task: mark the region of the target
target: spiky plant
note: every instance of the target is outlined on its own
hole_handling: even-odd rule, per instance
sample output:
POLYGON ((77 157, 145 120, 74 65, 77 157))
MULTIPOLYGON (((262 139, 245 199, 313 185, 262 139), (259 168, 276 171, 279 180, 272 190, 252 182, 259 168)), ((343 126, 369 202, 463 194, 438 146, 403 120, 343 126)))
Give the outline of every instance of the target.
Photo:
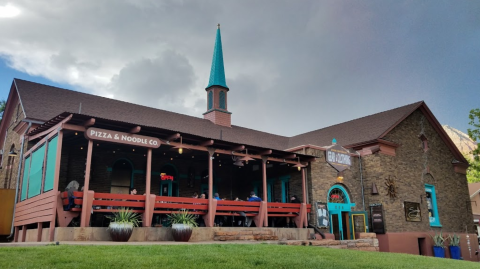
POLYGON ((193 227, 197 227, 196 218, 197 216, 193 214, 190 214, 188 210, 184 209, 180 209, 177 213, 173 213, 168 215, 169 222, 172 224, 184 224, 189 225, 193 227))
POLYGON ((453 236, 451 235, 448 236, 449 241, 449 245, 452 246, 459 246, 460 242, 460 236, 454 233, 453 236))
POLYGON ((444 243, 446 239, 447 238, 443 237, 442 232, 438 233, 435 232, 435 235, 430 235, 433 241, 434 245, 434 246, 439 247, 445 248, 445 247, 444 243))
POLYGON ((133 227, 138 227, 141 222, 139 214, 132 212, 130 209, 123 207, 117 212, 113 212, 113 216, 108 216, 108 217, 111 221, 112 222, 123 224, 129 224, 129 223, 133 224, 133 227))

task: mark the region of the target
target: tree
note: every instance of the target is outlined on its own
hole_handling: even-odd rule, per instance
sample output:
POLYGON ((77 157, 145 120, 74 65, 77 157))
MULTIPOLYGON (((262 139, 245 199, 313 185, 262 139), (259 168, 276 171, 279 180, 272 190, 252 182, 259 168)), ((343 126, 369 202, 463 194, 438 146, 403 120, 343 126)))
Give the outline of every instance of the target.
POLYGON ((3 114, 6 106, 6 102, 5 100, 1 100, 0 103, 0 124, 3 117, 3 114))
POLYGON ((478 144, 480 143, 480 108, 470 110, 469 118, 470 120, 469 124, 475 128, 467 129, 469 137, 477 143, 477 148, 472 151, 474 158, 473 160, 467 159, 469 162, 469 168, 467 171, 467 179, 469 183, 476 182, 480 182, 480 148, 478 144))

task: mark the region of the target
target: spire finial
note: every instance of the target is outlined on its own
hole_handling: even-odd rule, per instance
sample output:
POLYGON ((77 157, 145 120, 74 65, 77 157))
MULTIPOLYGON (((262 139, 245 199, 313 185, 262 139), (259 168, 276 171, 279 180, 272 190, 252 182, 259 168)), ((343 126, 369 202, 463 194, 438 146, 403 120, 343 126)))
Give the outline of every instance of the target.
POLYGON ((220 28, 220 24, 218 22, 217 26, 219 30, 220 28))

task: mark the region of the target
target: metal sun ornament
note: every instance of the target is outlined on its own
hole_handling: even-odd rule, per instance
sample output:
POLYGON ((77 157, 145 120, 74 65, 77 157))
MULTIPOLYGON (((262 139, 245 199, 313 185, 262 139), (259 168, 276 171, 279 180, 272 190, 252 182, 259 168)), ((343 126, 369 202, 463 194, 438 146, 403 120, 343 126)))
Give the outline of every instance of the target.
POLYGON ((395 177, 392 178, 390 175, 389 177, 385 179, 385 183, 387 192, 388 193, 386 194, 390 196, 390 198, 397 198, 397 188, 395 182, 395 177))

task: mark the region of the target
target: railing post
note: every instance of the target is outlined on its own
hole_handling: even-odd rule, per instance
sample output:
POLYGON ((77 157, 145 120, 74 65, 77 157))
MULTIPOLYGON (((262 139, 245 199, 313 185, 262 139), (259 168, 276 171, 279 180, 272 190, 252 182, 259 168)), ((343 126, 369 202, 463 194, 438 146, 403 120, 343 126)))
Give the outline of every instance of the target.
POLYGON ((263 179, 262 177, 263 189, 263 201, 265 202, 264 209, 263 211, 259 212, 259 214, 263 214, 263 225, 264 227, 268 227, 268 210, 266 204, 268 202, 267 183, 267 179, 266 168, 267 158, 266 156, 262 156, 262 171, 263 179))
POLYGON ((90 219, 88 215, 89 215, 91 211, 91 207, 88 207, 88 203, 87 195, 89 188, 90 173, 92 154, 93 141, 89 139, 88 145, 87 156, 85 173, 84 192, 81 215, 81 220, 80 227, 87 227, 90 223, 86 222, 87 218, 90 219))

